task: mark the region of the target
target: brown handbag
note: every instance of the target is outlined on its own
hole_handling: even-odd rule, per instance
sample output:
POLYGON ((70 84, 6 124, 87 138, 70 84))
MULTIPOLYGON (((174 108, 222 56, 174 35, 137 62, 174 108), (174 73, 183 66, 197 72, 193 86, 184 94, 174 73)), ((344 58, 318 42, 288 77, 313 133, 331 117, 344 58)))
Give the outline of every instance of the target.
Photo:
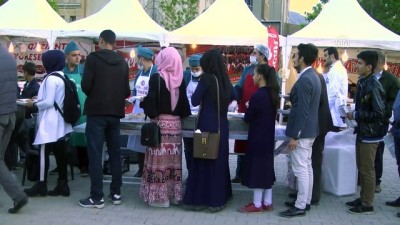
MULTIPOLYGON (((199 133, 194 133, 193 138, 193 154, 194 158, 205 159, 217 159, 218 157, 219 148, 220 140, 220 115, 219 92, 218 79, 214 76, 216 81, 217 90, 218 120, 218 133, 203 132, 199 133)), ((200 107, 198 116, 196 120, 196 126, 195 126, 197 129, 197 123, 200 116, 201 109, 201 105, 200 107)))

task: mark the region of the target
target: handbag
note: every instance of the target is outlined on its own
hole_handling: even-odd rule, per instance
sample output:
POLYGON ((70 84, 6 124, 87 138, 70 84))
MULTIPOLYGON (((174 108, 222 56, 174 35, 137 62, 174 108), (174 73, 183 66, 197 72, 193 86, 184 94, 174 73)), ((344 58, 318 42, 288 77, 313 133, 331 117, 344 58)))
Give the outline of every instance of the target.
MULTIPOLYGON (((143 146, 152 147, 156 147, 160 145, 161 143, 161 133, 159 124, 156 122, 149 122, 151 123, 146 123, 142 126, 141 131, 141 143, 143 146)), ((160 98, 160 79, 158 76, 158 102, 160 98)), ((159 112, 159 104, 157 104, 157 112, 159 112)), ((147 117, 148 116, 146 116, 145 121, 147 117)))
MULTIPOLYGON (((217 159, 218 157, 219 148, 220 140, 220 115, 219 92, 218 80, 214 75, 214 77, 216 81, 217 91, 218 123, 218 132, 216 133, 204 132, 195 132, 193 136, 193 156, 194 158, 205 159, 217 159)), ((197 127, 198 118, 200 117, 201 108, 202 106, 200 105, 199 113, 197 118, 196 121, 196 126, 194 127, 197 127)))

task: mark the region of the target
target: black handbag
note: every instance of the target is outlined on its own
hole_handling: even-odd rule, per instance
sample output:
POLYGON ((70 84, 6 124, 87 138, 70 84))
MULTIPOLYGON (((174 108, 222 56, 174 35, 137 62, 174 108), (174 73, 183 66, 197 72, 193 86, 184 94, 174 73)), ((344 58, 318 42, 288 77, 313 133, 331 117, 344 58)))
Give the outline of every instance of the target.
POLYGON ((143 125, 141 129, 141 144, 144 146, 152 147, 156 147, 160 145, 161 141, 161 135, 160 128, 158 124, 159 123, 151 122, 143 125))
MULTIPOLYGON (((156 147, 160 145, 161 143, 161 133, 159 124, 155 122, 149 122, 151 123, 146 123, 142 126, 141 131, 141 145, 149 147, 156 147)), ((158 78, 158 97, 157 101, 159 101, 160 95, 160 78, 158 78)), ((159 112, 159 104, 157 104, 157 112, 159 112)), ((147 117, 148 116, 146 116, 145 121, 147 117)))

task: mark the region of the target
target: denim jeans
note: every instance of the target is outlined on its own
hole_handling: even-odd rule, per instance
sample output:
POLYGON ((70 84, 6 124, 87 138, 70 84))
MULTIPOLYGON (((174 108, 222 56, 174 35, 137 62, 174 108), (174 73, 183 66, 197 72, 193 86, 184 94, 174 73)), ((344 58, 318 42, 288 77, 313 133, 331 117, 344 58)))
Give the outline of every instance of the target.
POLYGON ((112 178, 110 186, 110 193, 120 195, 122 182, 121 161, 120 138, 120 120, 118 117, 108 116, 87 116, 87 122, 85 131, 87 144, 89 163, 89 173, 91 181, 91 188, 90 197, 94 200, 99 201, 104 197, 103 188, 103 170, 102 165, 103 144, 106 140, 107 150, 109 155, 110 171, 112 178))
POLYGON ((392 134, 394 138, 395 148, 395 153, 397 165, 398 172, 399 178, 400 176, 400 124, 394 124, 392 131, 392 134))

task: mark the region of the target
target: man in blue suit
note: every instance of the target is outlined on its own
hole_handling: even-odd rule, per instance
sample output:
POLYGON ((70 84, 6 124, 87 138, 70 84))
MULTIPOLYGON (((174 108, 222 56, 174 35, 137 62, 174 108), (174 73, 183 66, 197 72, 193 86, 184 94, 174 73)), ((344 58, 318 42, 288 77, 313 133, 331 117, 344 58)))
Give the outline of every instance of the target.
POLYGON ((280 213, 280 216, 286 217, 303 216, 310 207, 313 185, 313 172, 311 160, 312 151, 312 147, 314 140, 319 134, 318 114, 321 91, 321 83, 317 73, 311 66, 315 61, 318 55, 318 49, 312 44, 300 44, 297 50, 292 57, 295 68, 299 74, 297 80, 292 89, 290 96, 290 100, 292 105, 286 129, 286 135, 289 141, 288 147, 290 151, 289 155, 291 159, 293 172, 297 179, 298 185, 298 194, 294 205, 290 205, 289 209, 280 213))

